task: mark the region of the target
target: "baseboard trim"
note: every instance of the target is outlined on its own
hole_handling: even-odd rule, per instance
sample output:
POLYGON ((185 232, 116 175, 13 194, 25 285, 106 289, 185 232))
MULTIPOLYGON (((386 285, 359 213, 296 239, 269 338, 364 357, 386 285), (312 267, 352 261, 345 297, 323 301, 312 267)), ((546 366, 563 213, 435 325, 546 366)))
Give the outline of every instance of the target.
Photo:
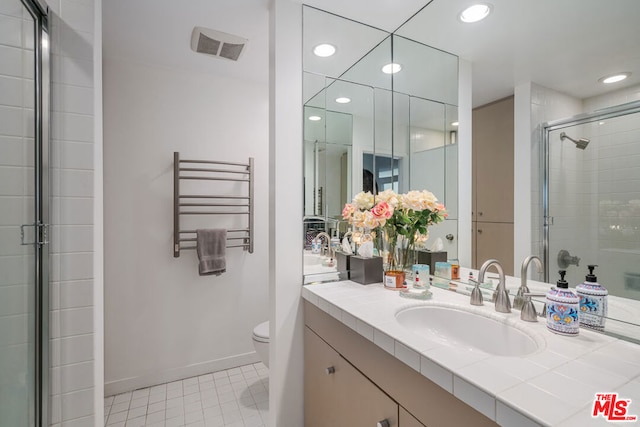
POLYGON ((165 370, 146 374, 141 376, 133 377, 112 381, 105 381, 104 388, 104 396, 110 396, 156 385, 183 379, 254 363, 260 362, 260 359, 256 352, 252 352, 224 358, 165 370))

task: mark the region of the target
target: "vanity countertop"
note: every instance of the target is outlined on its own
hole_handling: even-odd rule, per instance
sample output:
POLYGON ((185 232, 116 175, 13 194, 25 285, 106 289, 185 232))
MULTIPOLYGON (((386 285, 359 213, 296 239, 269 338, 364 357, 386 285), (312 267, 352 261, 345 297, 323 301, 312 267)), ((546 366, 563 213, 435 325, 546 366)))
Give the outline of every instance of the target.
POLYGON ((520 312, 515 310, 511 314, 496 313, 491 302, 479 307, 469 305, 469 297, 435 287, 430 288, 434 296, 429 301, 415 301, 399 297, 398 292, 385 289, 381 283, 364 286, 348 280, 303 286, 302 297, 326 312, 480 412, 503 426, 555 425, 563 427, 597 425, 611 425, 601 416, 592 419, 591 413, 596 393, 618 393, 619 399, 631 399, 627 414, 640 416, 640 346, 582 328, 576 337, 559 336, 548 331, 544 319, 536 323, 520 321, 520 312), (478 350, 454 347, 420 337, 399 324, 394 315, 402 309, 421 305, 435 305, 457 307, 508 323, 532 336, 540 348, 535 352, 524 356, 512 357, 491 355, 478 350))

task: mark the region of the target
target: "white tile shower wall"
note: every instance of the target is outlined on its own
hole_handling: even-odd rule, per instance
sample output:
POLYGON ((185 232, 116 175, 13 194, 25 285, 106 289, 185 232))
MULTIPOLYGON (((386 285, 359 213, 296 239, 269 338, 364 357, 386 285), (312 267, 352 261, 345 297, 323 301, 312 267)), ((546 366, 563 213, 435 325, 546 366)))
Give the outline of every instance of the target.
POLYGON ((640 101, 640 85, 637 85, 625 88, 602 95, 592 97, 584 100, 584 112, 591 112, 605 108, 624 104, 636 101, 640 101))
POLYGON ((93 58, 94 0, 50 0, 51 54, 51 175, 52 181, 51 194, 51 350, 51 423, 56 426, 93 426, 95 417, 94 398, 94 274, 93 261, 94 243, 93 239, 94 167, 94 81, 93 58))
MULTIPOLYGON (((237 80, 215 75, 141 64, 104 56, 105 174, 105 389, 108 395, 257 361, 251 338, 252 328, 268 318, 268 220, 267 208, 270 191, 268 184, 268 88, 266 83, 237 80), (198 276, 196 251, 184 249, 178 258, 173 258, 173 154, 176 150, 186 159, 214 159, 245 163, 250 156, 255 158, 255 246, 253 255, 238 248, 226 249, 226 273, 219 276, 198 276)), ((245 217, 202 216, 182 219, 183 228, 236 228, 247 221, 245 217)), ((196 185, 202 192, 219 193, 240 191, 220 184, 196 183, 184 183, 183 191, 191 192, 196 185)))
POLYGON ((591 263, 598 262, 598 276, 611 292, 617 295, 636 298, 640 290, 637 279, 640 275, 640 239, 638 233, 640 225, 640 114, 636 113, 593 124, 594 131, 590 147, 597 156, 593 170, 597 173, 593 188, 593 212, 598 213, 594 217, 594 245, 597 250, 596 256, 591 263))
POLYGON ((2 0, 0 4, 0 102, 0 272, 0 373, 0 425, 28 425, 30 389, 32 378, 29 374, 33 369, 30 351, 34 344, 33 335, 28 326, 33 316, 33 297, 34 281, 31 273, 33 266, 29 261, 33 256, 33 248, 20 245, 20 224, 33 223, 33 202, 33 181, 30 177, 33 173, 33 130, 28 121, 33 119, 33 69, 25 59, 33 57, 33 23, 19 1, 2 0))

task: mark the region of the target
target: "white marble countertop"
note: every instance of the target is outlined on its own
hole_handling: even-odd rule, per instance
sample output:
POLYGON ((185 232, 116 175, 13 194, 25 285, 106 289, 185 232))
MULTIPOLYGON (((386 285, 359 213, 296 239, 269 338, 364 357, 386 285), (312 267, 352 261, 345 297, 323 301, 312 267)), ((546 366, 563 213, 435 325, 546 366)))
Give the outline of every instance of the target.
POLYGON ((303 286, 302 297, 318 307, 502 426, 527 426, 544 425, 570 427, 611 424, 602 417, 591 418, 595 394, 617 392, 620 398, 631 399, 628 415, 640 415, 640 346, 591 331, 582 329, 577 337, 564 337, 549 332, 543 319, 536 323, 520 321, 520 312, 515 310, 511 314, 496 313, 490 301, 480 307, 470 306, 468 296, 432 287, 433 297, 427 301, 416 301, 399 297, 398 292, 385 289, 382 284, 362 285, 349 281, 341 281, 303 286), (441 305, 460 308, 508 323, 534 338, 540 348, 534 353, 518 357, 496 356, 474 349, 464 349, 429 340, 406 329, 395 318, 396 313, 406 308, 420 305, 441 305))

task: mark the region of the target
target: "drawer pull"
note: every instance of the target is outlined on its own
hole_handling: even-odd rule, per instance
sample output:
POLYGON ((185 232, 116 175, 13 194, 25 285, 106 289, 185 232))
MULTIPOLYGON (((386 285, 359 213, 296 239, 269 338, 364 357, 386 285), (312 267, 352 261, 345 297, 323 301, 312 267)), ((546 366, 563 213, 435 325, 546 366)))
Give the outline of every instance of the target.
POLYGON ((390 427, 390 424, 388 420, 386 419, 383 420, 378 422, 377 423, 377 427, 390 427))
POLYGON ((335 367, 331 366, 327 368, 326 367, 325 371, 327 375, 330 375, 335 373, 335 367))

